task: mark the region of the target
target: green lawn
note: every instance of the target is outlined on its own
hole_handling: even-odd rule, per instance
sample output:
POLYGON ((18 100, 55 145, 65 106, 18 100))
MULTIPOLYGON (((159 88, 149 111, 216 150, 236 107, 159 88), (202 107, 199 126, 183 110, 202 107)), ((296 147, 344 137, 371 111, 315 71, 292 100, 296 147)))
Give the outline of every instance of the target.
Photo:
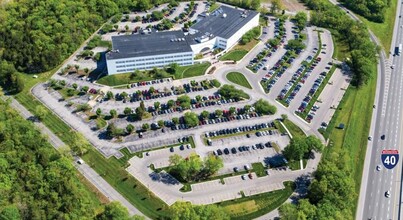
MULTIPOLYGON (((96 81, 98 83, 103 85, 112 86, 119 86, 142 81, 148 81, 162 78, 171 77, 172 75, 168 73, 161 69, 162 74, 158 76, 151 73, 151 71, 143 71, 141 75, 137 76, 131 77, 131 73, 127 73, 117 74, 105 76, 96 81)), ((188 66, 179 66, 176 72, 173 76, 175 79, 179 79, 198 76, 204 75, 207 69, 212 63, 208 63, 196 64, 188 66)))
MULTIPOLYGON (((327 130, 324 132, 324 136, 330 138, 329 145, 330 147, 325 148, 324 155, 324 160, 332 158, 335 154, 339 154, 344 151, 348 152, 350 160, 343 161, 348 168, 349 172, 354 179, 355 183, 355 188, 356 194, 354 204, 357 204, 363 169, 367 143, 373 108, 372 108, 375 95, 376 83, 376 77, 371 77, 367 84, 362 86, 360 89, 350 86, 347 90, 342 101, 328 126, 327 130), (340 123, 345 123, 345 129, 343 130, 335 128, 340 123)), ((374 73, 376 70, 376 63, 374 63, 372 67, 374 73)), ((356 210, 356 206, 352 208, 353 214, 356 210)))
POLYGON ((247 88, 252 89, 252 87, 249 83, 245 76, 241 73, 237 72, 231 72, 227 74, 226 77, 228 80, 234 83, 244 87, 247 88))
POLYGON ((251 164, 252 166, 253 173, 254 171, 258 177, 260 177, 267 176, 264 165, 260 162, 256 162, 258 163, 253 163, 251 164))
POLYGON ((385 53, 388 54, 388 52, 392 48, 390 48, 393 35, 394 25, 397 7, 398 1, 396 0, 391 0, 390 3, 390 7, 385 10, 385 22, 383 23, 378 23, 369 21, 363 17, 359 15, 357 15, 368 27, 377 37, 384 48, 385 49, 385 53))
POLYGON ((208 11, 211 12, 212 12, 217 9, 220 5, 216 3, 213 3, 210 7, 208 11))
POLYGON ((111 86, 115 86, 128 84, 143 81, 147 81, 152 80, 155 78, 145 75, 147 76, 141 77, 136 77, 130 78, 131 74, 132 73, 123 73, 121 74, 117 74, 105 76, 96 81, 98 82, 97 83, 104 85, 111 86))
POLYGON ((287 119, 282 123, 287 127, 287 128, 293 137, 304 137, 306 136, 302 129, 300 128, 291 121, 287 119))
POLYGON ((275 209, 284 203, 291 195, 293 191, 293 182, 284 182, 285 189, 279 190, 274 191, 257 195, 222 202, 217 204, 224 208, 229 214, 231 219, 237 220, 240 219, 253 219, 263 215, 275 209))
POLYGON ((233 50, 225 54, 221 57, 220 56, 219 60, 224 61, 230 60, 237 61, 241 60, 248 52, 248 51, 243 49, 241 50, 233 50))
POLYGON ((176 72, 175 75, 175 79, 179 79, 192 77, 204 75, 206 71, 211 65, 211 63, 207 63, 196 64, 189 66, 180 66, 176 72))

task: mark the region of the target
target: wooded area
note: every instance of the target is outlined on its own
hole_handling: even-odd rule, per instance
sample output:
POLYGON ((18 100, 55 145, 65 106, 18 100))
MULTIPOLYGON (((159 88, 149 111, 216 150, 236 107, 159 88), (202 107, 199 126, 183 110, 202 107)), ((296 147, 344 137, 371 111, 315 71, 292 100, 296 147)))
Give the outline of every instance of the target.
POLYGON ((377 22, 381 23, 385 21, 385 12, 389 7, 391 3, 391 0, 365 0, 367 1, 359 0, 361 1, 353 0, 343 0, 340 2, 343 2, 346 7, 350 9, 356 13, 361 15, 371 21, 377 22))
MULTIPOLYGON (((31 122, 22 118, 15 110, 11 109, 7 102, 0 100, 0 215, 0 219, 112 219, 129 219, 128 211, 118 203, 110 203, 103 207, 98 200, 94 199, 82 184, 77 176, 77 170, 72 166, 72 161, 67 154, 63 155, 59 152, 55 151, 43 136, 36 130, 31 122)), ((137 215, 131 219, 141 219, 137 215)))
POLYGON ((348 45, 351 57, 348 63, 352 70, 353 74, 353 85, 359 86, 367 82, 368 79, 373 73, 371 65, 377 61, 376 57, 377 51, 376 45, 370 41, 369 34, 367 29, 364 24, 352 20, 339 8, 326 0, 303 0, 313 11, 311 15, 311 23, 317 26, 327 28, 331 30, 333 35, 342 42, 348 45))

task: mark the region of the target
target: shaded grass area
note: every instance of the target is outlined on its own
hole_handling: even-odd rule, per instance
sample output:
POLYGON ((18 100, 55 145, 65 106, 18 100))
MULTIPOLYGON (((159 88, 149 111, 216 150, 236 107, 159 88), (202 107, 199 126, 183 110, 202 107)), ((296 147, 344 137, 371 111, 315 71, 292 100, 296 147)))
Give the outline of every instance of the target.
POLYGON ((376 35, 380 42, 384 48, 387 55, 390 50, 392 49, 390 48, 393 35, 394 26, 397 7, 398 1, 396 0, 392 0, 390 1, 390 5, 385 11, 385 21, 382 23, 378 23, 370 21, 363 17, 357 14, 356 14, 360 19, 360 20, 364 22, 371 31, 376 35))
MULTIPOLYGON (((348 167, 346 171, 350 173, 355 182, 355 188, 356 194, 352 203, 356 205, 352 208, 352 212, 355 213, 357 206, 358 197, 360 189, 363 168, 366 151, 367 142, 370 127, 373 108, 372 107, 375 98, 376 82, 376 77, 371 77, 367 83, 358 89, 356 87, 350 86, 347 90, 342 101, 339 105, 337 110, 326 130, 321 132, 323 133, 325 138, 329 138, 329 146, 325 150, 323 156, 324 160, 330 159, 333 155, 348 152, 349 160, 343 161, 343 163, 348 163, 344 166, 348 167), (336 128, 339 123, 343 123, 346 125, 344 130, 336 128)), ((374 74, 376 71, 376 63, 374 63, 372 67, 374 74)))
POLYGON ((238 50, 233 50, 225 54, 219 58, 219 60, 224 61, 230 60, 237 61, 241 60, 248 52, 247 50, 241 49, 236 49, 238 50))
POLYGON ((256 162, 258 163, 254 163, 250 164, 252 165, 252 169, 254 173, 255 172, 257 176, 258 177, 262 177, 267 175, 265 169, 264 165, 260 162, 256 162))
POLYGON ((107 159, 97 151, 92 148, 83 157, 87 164, 88 164, 123 196, 131 203, 137 207, 141 212, 153 219, 169 217, 168 206, 151 192, 142 184, 131 175, 122 167, 122 163, 115 158, 107 159))
POLYGON ((158 79, 172 77, 175 79, 179 79, 192 77, 204 75, 207 69, 212 63, 205 62, 207 63, 196 64, 188 66, 179 66, 174 74, 169 74, 164 69, 160 69, 161 74, 154 74, 153 71, 143 71, 138 75, 132 75, 132 73, 127 73, 117 74, 105 76, 100 79, 96 82, 103 85, 112 86, 118 86, 133 83, 158 79))
POLYGON ((248 197, 245 197, 228 201, 222 202, 217 204, 225 209, 229 214, 231 218, 235 220, 242 219, 253 219, 263 215, 275 209, 284 203, 291 195, 294 187, 293 182, 284 182, 285 188, 281 190, 278 190, 248 197))
POLYGON ((230 52, 233 50, 244 50, 248 51, 252 50, 259 41, 255 39, 251 39, 251 41, 245 44, 239 44, 235 45, 233 49, 230 52))
POLYGON ((227 74, 226 77, 228 80, 234 83, 244 87, 247 88, 252 89, 252 87, 246 78, 242 73, 236 72, 231 72, 227 74))
POLYGON ((302 129, 300 128, 291 121, 288 119, 286 119, 283 123, 289 131, 293 137, 306 137, 306 136, 302 129))

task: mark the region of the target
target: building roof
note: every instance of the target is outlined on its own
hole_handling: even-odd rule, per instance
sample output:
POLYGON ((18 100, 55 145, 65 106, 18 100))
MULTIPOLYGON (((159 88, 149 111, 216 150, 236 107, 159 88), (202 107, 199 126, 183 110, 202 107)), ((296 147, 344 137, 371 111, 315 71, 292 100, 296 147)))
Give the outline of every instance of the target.
POLYGON ((130 35, 112 36, 112 52, 107 53, 106 57, 108 60, 138 57, 159 55, 175 53, 188 52, 192 52, 192 50, 182 31, 168 31, 164 32, 158 32, 142 34, 130 35))
POLYGON ((233 35, 248 22, 258 14, 258 12, 250 10, 242 10, 233 8, 226 6, 220 6, 208 16, 201 18, 202 19, 190 28, 203 34, 207 33, 227 39, 233 35))

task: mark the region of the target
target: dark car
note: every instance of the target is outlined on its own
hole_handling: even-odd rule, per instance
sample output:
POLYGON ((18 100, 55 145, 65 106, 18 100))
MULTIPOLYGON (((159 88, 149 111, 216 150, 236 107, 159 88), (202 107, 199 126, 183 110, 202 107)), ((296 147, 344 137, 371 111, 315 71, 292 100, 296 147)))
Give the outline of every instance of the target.
POLYGON ((385 140, 385 135, 384 133, 381 137, 381 140, 385 140))

